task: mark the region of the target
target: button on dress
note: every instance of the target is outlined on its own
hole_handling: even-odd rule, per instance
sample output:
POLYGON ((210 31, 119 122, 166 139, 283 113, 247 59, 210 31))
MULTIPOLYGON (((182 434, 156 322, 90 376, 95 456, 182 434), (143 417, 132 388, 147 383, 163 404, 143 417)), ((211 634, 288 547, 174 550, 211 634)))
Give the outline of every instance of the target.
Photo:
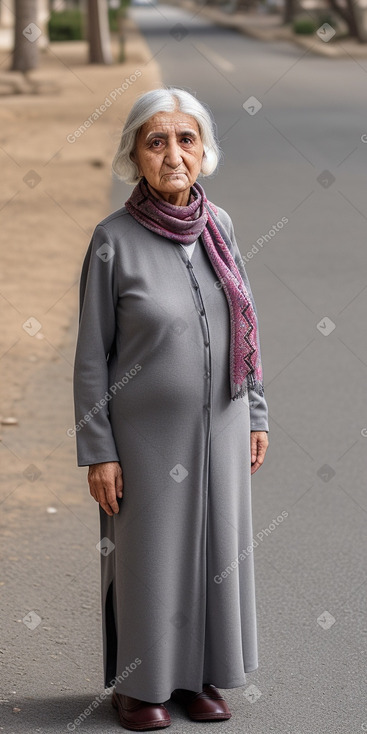
MULTIPOLYGON (((228 303, 200 236, 189 258, 186 247, 143 228, 123 207, 97 225, 84 260, 80 288, 80 322, 75 360, 74 391, 78 466, 108 461, 120 461, 123 475, 123 498, 119 500, 119 513, 110 518, 100 507, 101 580, 104 686, 116 685, 117 692, 151 702, 166 702, 176 687, 199 691, 206 682, 223 689, 246 685, 245 673, 258 668, 253 538, 251 506, 250 430, 268 430, 266 400, 252 393, 233 402, 230 398, 229 358, 230 324, 228 303)), ((237 263, 240 257, 229 214, 218 207, 218 220, 230 235, 237 263)))

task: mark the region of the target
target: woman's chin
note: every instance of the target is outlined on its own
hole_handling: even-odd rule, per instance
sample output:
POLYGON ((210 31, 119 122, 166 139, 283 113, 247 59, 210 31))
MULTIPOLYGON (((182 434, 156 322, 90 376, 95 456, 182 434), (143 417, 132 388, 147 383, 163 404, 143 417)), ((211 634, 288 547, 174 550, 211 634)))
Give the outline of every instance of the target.
POLYGON ((178 195, 188 191, 191 187, 190 179, 185 175, 178 175, 170 176, 172 175, 162 177, 159 182, 156 186, 151 185, 154 190, 156 196, 164 197, 170 195, 178 195))
POLYGON ((162 177, 161 181, 161 185, 165 186, 170 185, 179 186, 187 188, 189 180, 186 174, 178 174, 170 175, 172 174, 162 177))

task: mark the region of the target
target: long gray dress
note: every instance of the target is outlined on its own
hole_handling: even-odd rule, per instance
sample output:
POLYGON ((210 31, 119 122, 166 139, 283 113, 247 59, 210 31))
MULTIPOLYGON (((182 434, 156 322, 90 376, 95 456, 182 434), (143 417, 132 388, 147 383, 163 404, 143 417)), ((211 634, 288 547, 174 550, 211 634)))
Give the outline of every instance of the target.
MULTIPOLYGON (((74 386, 78 466, 119 460, 123 471, 124 491, 119 513, 111 518, 100 507, 102 610, 105 687, 115 684, 118 692, 150 702, 166 702, 176 687, 199 691, 206 682, 223 689, 244 686, 246 673, 258 667, 251 502, 250 430, 269 430, 266 400, 251 392, 247 398, 230 401, 229 360, 230 320, 226 297, 199 236, 190 262, 184 247, 143 227, 123 207, 96 226, 83 266, 80 288, 80 322, 75 361, 74 386)), ((218 206, 218 219, 232 239, 232 252, 238 264, 240 256, 229 215, 218 206)))

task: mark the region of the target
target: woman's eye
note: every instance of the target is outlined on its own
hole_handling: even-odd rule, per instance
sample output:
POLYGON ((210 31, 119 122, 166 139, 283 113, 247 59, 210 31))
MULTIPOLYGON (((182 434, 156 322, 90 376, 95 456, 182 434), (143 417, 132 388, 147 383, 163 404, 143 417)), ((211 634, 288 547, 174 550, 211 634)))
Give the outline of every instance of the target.
MULTIPOLYGON (((160 144, 163 142, 159 139, 156 139, 152 141, 151 146, 153 147, 159 147, 159 145, 157 146, 156 143, 160 144)), ((185 136, 180 140, 186 144, 188 143, 192 143, 192 142, 191 138, 185 136)))

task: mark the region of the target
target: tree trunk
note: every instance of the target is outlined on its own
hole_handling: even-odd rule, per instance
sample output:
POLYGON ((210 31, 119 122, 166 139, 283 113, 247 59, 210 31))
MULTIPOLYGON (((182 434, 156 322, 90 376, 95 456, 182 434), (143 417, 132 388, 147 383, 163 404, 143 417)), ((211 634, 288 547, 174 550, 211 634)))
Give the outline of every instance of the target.
POLYGON ((346 0, 346 8, 339 5, 338 0, 329 0, 330 7, 344 20, 348 27, 349 32, 351 36, 356 38, 360 43, 367 43, 367 34, 363 24, 363 17, 364 9, 357 5, 356 4, 355 0, 346 0))
POLYGON ((298 3, 294 0, 285 0, 284 5, 283 22, 284 24, 291 23, 293 22, 295 14, 298 8, 298 3))
POLYGON ((88 27, 89 49, 89 62, 99 64, 111 64, 113 60, 111 50, 111 42, 109 29, 107 4, 106 0, 88 0, 88 27))
POLYGON ((366 31, 363 24, 364 12, 367 12, 360 5, 353 0, 346 0, 347 7, 350 20, 350 24, 349 26, 351 34, 357 38, 359 42, 363 43, 367 43, 367 36, 366 31))
POLYGON ((37 21, 37 0, 15 0, 14 6, 15 14, 15 33, 13 55, 11 70, 26 72, 37 67, 39 63, 39 58, 38 39, 41 34, 41 30, 38 26, 37 21))

